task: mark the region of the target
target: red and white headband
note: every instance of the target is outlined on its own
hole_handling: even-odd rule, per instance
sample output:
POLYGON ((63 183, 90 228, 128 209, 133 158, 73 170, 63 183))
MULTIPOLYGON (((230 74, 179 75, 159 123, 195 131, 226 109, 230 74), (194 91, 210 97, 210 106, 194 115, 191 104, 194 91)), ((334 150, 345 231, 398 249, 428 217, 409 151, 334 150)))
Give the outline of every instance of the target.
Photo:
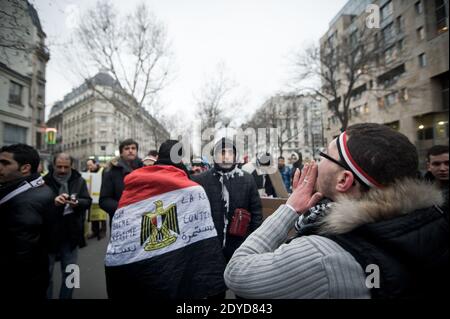
POLYGON ((341 158, 344 162, 348 168, 355 176, 358 181, 363 184, 371 188, 382 188, 382 185, 379 183, 362 169, 355 161, 352 156, 348 148, 347 141, 348 137, 345 131, 341 133, 337 141, 337 147, 341 158))

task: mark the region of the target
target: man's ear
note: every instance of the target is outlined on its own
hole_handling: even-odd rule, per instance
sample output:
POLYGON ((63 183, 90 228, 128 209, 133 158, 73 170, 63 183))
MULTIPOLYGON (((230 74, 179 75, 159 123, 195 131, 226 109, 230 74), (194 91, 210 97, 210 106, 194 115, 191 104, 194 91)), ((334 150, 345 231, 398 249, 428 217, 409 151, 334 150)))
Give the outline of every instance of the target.
POLYGON ((25 164, 21 166, 20 166, 19 170, 21 174, 25 176, 31 174, 31 165, 29 164, 25 164))
POLYGON ((355 179, 353 175, 350 171, 345 170, 341 172, 340 172, 337 177, 338 178, 336 186, 336 190, 340 193, 344 193, 346 192, 354 185, 355 179))

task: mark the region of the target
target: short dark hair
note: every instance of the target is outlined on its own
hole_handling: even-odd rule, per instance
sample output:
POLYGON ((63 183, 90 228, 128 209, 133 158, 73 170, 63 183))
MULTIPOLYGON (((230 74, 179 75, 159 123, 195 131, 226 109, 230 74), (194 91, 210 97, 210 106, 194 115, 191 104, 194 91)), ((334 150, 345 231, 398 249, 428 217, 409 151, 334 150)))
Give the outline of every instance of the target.
POLYGON ((53 158, 53 162, 54 166, 56 164, 56 160, 60 157, 63 157, 63 155, 67 157, 70 161, 70 165, 72 165, 74 161, 73 157, 68 154, 63 152, 58 152, 60 153, 56 153, 53 158))
POLYGON ((430 161, 430 156, 435 156, 447 153, 449 153, 449 146, 447 145, 435 145, 428 150, 427 155, 427 160, 430 161))
POLYGON ((134 140, 130 138, 123 141, 119 144, 119 149, 120 155, 122 152, 124 147, 130 145, 136 145, 136 149, 139 150, 139 144, 134 140))
POLYGON ((279 155, 278 160, 283 159, 284 160, 286 159, 282 156, 280 156, 279 155))
POLYGON ((13 153, 13 159, 21 166, 26 164, 30 164, 31 168, 31 173, 37 173, 38 168, 40 161, 40 157, 38 153, 34 148, 30 146, 25 144, 19 143, 1 147, 0 153, 4 152, 13 153))
POLYGON ((90 158, 86 160, 86 163, 90 161, 93 161, 91 162, 95 165, 98 164, 97 160, 95 159, 90 158))
POLYGON ((147 155, 148 156, 156 156, 154 157, 158 156, 158 151, 154 150, 150 150, 147 155))
POLYGON ((405 178, 416 178, 418 167, 418 153, 416 147, 410 142, 406 136, 391 128, 385 125, 370 123, 354 124, 347 128, 346 132, 348 136, 348 149, 355 162, 370 176, 382 185, 388 185, 393 183, 397 180, 405 178))

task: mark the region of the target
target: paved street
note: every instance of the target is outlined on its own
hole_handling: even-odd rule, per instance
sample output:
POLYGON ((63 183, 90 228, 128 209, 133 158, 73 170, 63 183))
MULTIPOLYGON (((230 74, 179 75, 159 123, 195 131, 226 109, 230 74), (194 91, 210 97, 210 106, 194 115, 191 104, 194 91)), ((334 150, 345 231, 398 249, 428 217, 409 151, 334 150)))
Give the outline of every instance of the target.
MULTIPOLYGON (((106 249, 108 242, 106 238, 101 240, 93 239, 88 240, 88 246, 79 250, 79 258, 78 258, 80 270, 80 288, 75 290, 73 297, 75 299, 107 299, 104 266, 104 260, 106 249)), ((61 284, 61 277, 60 264, 59 262, 55 265, 54 278, 54 297, 57 297, 59 292, 59 288, 61 284)), ((228 290, 226 295, 226 299, 234 299, 234 294, 228 290)))
MULTIPOLYGON (((75 290, 73 298, 78 299, 107 299, 104 266, 104 260, 106 249, 108 242, 106 237, 101 240, 93 239, 88 240, 88 245, 85 247, 79 250, 78 260, 80 269, 80 288, 75 290)), ((61 278, 60 263, 58 262, 55 266, 54 279, 55 286, 54 287, 54 296, 58 295, 61 282, 61 278)))

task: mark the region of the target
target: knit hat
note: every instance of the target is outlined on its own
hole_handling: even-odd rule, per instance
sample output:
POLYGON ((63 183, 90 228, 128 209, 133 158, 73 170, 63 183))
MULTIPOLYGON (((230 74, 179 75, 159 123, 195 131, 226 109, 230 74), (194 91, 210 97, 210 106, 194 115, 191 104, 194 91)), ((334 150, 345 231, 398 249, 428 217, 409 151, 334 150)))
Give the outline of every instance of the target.
POLYGON ((183 154, 183 150, 182 145, 179 141, 175 140, 168 140, 161 144, 158 153, 158 158, 154 165, 170 165, 178 168, 184 171, 189 175, 187 170, 181 160, 183 154), (173 155, 178 155, 178 159, 176 158, 171 159, 171 154, 173 147, 175 152, 178 148, 178 151, 173 155), (178 162, 174 162, 174 160, 177 161, 178 162))

